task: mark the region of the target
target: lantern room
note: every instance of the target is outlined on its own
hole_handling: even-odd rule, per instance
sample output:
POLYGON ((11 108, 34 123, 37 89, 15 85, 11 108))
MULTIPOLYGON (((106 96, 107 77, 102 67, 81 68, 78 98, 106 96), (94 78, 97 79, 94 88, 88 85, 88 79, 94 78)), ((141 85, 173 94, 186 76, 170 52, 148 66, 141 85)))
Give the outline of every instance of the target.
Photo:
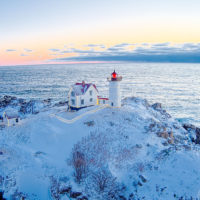
POLYGON ((112 79, 116 79, 117 78, 117 74, 114 69, 114 72, 111 74, 112 78, 112 79))
POLYGON ((115 69, 113 73, 112 73, 110 78, 108 78, 108 81, 121 81, 122 80, 122 76, 118 76, 118 75, 115 71, 115 69))

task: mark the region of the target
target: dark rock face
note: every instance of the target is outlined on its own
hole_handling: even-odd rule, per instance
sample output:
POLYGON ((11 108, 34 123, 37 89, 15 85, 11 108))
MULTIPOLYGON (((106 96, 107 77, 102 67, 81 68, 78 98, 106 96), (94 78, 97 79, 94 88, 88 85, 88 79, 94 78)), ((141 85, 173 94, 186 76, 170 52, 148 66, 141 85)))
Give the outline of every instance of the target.
POLYGON ((39 111, 36 104, 38 104, 38 103, 43 107, 47 107, 51 106, 51 99, 46 99, 42 101, 36 100, 27 100, 20 98, 18 100, 18 98, 14 96, 9 96, 7 95, 0 98, 0 109, 4 109, 9 106, 9 107, 13 107, 17 109, 21 114, 37 114, 39 111))
POLYGON ((125 197, 121 195, 119 195, 119 199, 122 200, 127 200, 126 197, 125 197))
POLYGON ((155 110, 162 110, 162 106, 161 103, 154 103, 151 107, 155 110))
POLYGON ((66 188, 65 188, 60 191, 60 194, 70 193, 72 189, 70 186, 66 188))
POLYGON ((167 111, 162 108, 162 104, 160 103, 153 103, 155 104, 151 105, 152 108, 157 111, 161 113, 164 117, 169 118, 171 118, 170 114, 166 112, 167 111))
POLYGON ((3 192, 0 191, 0 200, 6 200, 3 196, 3 192))
POLYGON ((196 128, 196 143, 199 144, 200 144, 200 128, 196 128))
POLYGON ((195 133, 196 139, 192 138, 192 141, 197 144, 200 144, 200 128, 195 126, 191 124, 183 124, 183 128, 189 132, 190 134, 191 132, 195 133))
POLYGON ((76 198, 82 195, 82 193, 80 192, 72 192, 70 195, 71 198, 76 198))
POLYGON ((86 124, 88 126, 94 126, 95 122, 94 124, 94 121, 87 121, 89 122, 84 122, 84 124, 86 124))
POLYGON ((51 99, 49 98, 44 100, 43 99, 43 103, 50 104, 51 103, 51 99))
POLYGON ((31 100, 28 102, 24 102, 22 103, 20 108, 20 112, 24 114, 31 113, 32 114, 36 114, 35 107, 34 106, 36 102, 37 101, 31 100))
POLYGON ((194 125, 190 124, 183 124, 183 128, 188 131, 193 130, 197 129, 196 128, 194 125))
POLYGON ((80 197, 76 200, 87 200, 89 199, 85 196, 81 197, 80 197))
POLYGON ((19 104, 23 104, 25 101, 26 100, 21 98, 19 99, 18 100, 19 104))
POLYGON ((57 103, 56 102, 55 106, 64 106, 68 104, 68 101, 61 101, 57 103))
POLYGON ((147 180, 144 176, 140 175, 139 176, 139 177, 142 181, 143 183, 147 182, 147 180))
POLYGON ((134 200, 135 198, 134 194, 132 192, 129 196, 128 200, 134 200))
POLYGON ((1 98, 0 99, 0 108, 4 108, 10 104, 12 104, 16 99, 17 101, 17 98, 12 96, 6 96, 8 95, 5 96, 1 98))

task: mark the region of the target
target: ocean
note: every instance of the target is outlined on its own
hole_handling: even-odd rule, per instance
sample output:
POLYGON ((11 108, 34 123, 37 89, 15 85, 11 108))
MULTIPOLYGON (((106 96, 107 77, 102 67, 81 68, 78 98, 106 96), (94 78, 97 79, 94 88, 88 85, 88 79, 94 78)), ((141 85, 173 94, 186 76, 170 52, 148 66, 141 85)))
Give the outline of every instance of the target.
POLYGON ((22 66, 16 66, 0 67, 0 96, 6 95, 10 95, 22 98, 31 99, 45 99, 50 98, 56 101, 64 101, 67 97, 67 93, 71 85, 76 82, 81 82, 82 80, 96 84, 100 94, 103 96, 108 96, 108 84, 107 79, 113 71, 115 69, 118 74, 123 76, 121 87, 122 97, 135 96, 147 99, 150 103, 160 102, 167 111, 174 117, 183 122, 193 123, 195 125, 200 126, 200 64, 165 63, 122 63, 118 64, 114 63, 108 64, 69 64, 22 66))

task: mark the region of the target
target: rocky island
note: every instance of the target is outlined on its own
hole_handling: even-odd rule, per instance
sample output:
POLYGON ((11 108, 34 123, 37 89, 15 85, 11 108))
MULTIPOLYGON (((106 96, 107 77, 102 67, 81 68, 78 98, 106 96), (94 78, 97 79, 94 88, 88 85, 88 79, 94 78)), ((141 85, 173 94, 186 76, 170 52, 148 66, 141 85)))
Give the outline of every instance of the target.
MULTIPOLYGON (((84 116, 73 123, 66 124, 51 115, 66 109, 67 102, 62 102, 55 104, 50 100, 39 101, 19 99, 15 97, 5 96, 0 99, 0 110, 1 114, 9 109, 14 109, 22 119, 20 123, 10 127, 2 126, 0 130, 0 199, 62 199, 85 200, 140 200, 144 199, 149 200, 174 199, 179 200, 200 199, 200 193, 200 129, 190 124, 182 124, 167 113, 160 103, 150 104, 144 99, 133 97, 123 99, 121 108, 113 108, 107 107, 96 112, 84 116)), ((90 107, 77 111, 76 116, 94 108, 90 107)))

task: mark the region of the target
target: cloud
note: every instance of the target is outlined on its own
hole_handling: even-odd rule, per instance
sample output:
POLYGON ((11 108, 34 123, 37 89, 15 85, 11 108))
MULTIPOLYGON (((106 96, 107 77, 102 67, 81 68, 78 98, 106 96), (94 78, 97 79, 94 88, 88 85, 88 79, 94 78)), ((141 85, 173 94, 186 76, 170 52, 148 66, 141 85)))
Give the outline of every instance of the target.
POLYGON ((88 45, 84 45, 84 47, 90 47, 95 48, 93 47, 105 48, 105 45, 101 44, 86 44, 88 45))
POLYGON ((200 48, 200 43, 195 44, 191 43, 185 43, 184 45, 183 43, 183 48, 188 49, 196 49, 200 48))
POLYGON ((107 48, 107 51, 111 51, 109 52, 116 51, 127 51, 128 47, 132 46, 132 47, 136 45, 136 44, 122 43, 120 44, 118 44, 113 46, 109 48, 107 48))
POLYGON ((19 56, 28 56, 28 55, 23 53, 19 56))
POLYGON ((6 49, 6 52, 15 52, 17 50, 15 49, 6 49))
MULTIPOLYGON (((154 44, 151 46, 160 47, 165 46, 169 46, 170 44, 170 42, 165 42, 167 43, 160 43, 154 44)), ((148 43, 147 46, 149 45, 148 43)))
POLYGON ((33 50, 25 48, 24 47, 24 51, 28 53, 28 52, 32 52, 33 50))
POLYGON ((77 53, 77 56, 60 58, 54 59, 54 61, 105 61, 109 61, 138 62, 175 62, 196 63, 200 63, 200 43, 191 43, 177 44, 173 44, 166 42, 168 43, 149 44, 147 43, 139 45, 139 44, 133 49, 129 49, 126 47, 133 45, 133 44, 124 43, 115 45, 106 49, 102 51, 97 51, 93 49, 89 50, 82 50, 73 48, 67 51, 69 53, 77 53))
POLYGON ((113 48, 122 48, 135 45, 137 44, 124 43, 122 43, 120 44, 114 45, 113 48))
POLYGON ((47 50, 54 52, 59 52, 60 50, 61 49, 52 48, 47 50))
POLYGON ((140 45, 145 46, 149 46, 151 44, 147 43, 143 43, 140 45))
POLYGON ((83 50, 74 48, 70 48, 70 49, 59 52, 62 53, 73 53, 86 54, 92 53, 96 53, 98 52, 93 49, 87 50, 83 50))
POLYGON ((53 53, 49 54, 51 56, 57 56, 64 55, 64 53, 59 53, 61 52, 57 53, 53 53))

